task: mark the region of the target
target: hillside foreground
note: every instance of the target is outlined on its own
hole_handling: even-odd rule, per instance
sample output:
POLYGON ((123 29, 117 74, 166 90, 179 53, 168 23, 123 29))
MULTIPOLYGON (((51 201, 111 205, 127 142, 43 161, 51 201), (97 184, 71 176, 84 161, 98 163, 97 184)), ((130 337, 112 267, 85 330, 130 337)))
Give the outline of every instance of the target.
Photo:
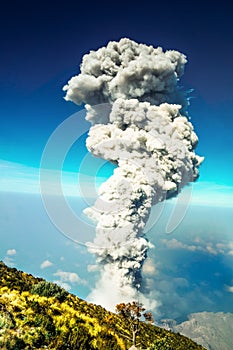
MULTIPOLYGON (((35 349, 53 349, 62 350, 71 349, 92 350, 96 349, 105 350, 126 350, 130 348, 132 344, 130 340, 131 336, 131 331, 129 322, 121 316, 107 311, 100 306, 88 303, 74 295, 70 294, 66 291, 57 285, 13 268, 8 267, 2 262, 0 262, 0 349, 24 349, 28 350, 35 349)), ((141 322, 138 338, 138 348, 142 349, 195 350, 203 350, 204 348, 188 338, 177 333, 173 333, 162 328, 146 323, 141 322)))

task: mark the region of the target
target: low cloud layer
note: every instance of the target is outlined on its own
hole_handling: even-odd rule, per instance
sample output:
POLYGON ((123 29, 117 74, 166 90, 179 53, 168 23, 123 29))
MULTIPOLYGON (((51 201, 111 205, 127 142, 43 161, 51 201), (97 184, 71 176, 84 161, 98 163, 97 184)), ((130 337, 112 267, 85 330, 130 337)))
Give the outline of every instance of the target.
POLYGON ((201 252, 213 255, 223 254, 224 255, 233 255, 233 242, 226 242, 228 243, 220 242, 205 242, 204 240, 197 237, 193 242, 189 242, 189 244, 187 244, 178 240, 174 238, 170 239, 164 239, 163 238, 162 243, 166 248, 174 250, 179 249, 195 252, 195 251, 200 252, 201 252))

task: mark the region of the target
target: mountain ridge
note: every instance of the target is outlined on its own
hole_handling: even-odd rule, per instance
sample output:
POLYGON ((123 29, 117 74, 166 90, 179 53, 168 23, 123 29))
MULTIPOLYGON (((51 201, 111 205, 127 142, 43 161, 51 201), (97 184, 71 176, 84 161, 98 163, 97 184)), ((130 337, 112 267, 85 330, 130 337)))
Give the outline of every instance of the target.
POLYGON ((173 331, 178 332, 192 339, 199 344, 201 344, 208 350, 232 350, 232 344, 233 322, 233 313, 213 312, 200 312, 190 314, 188 320, 179 324, 173 326, 172 329, 173 331))

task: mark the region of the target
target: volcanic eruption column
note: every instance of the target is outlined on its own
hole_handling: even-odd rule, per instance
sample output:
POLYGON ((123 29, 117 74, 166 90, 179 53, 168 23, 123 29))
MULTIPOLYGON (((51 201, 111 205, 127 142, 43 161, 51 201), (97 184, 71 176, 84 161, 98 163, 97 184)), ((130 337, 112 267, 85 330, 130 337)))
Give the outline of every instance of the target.
POLYGON ((125 38, 117 42, 109 42, 107 46, 84 55, 80 74, 73 77, 64 88, 66 92, 65 99, 80 104, 84 102, 86 110, 86 119, 92 123, 86 143, 88 149, 94 156, 103 158, 118 165, 113 174, 99 189, 99 196, 93 207, 85 209, 85 214, 96 223, 96 236, 89 250, 94 253, 101 269, 100 279, 90 296, 90 300, 111 309, 119 302, 131 301, 140 296, 142 301, 148 305, 146 298, 140 291, 142 284, 141 272, 150 244, 146 238, 143 230, 148 219, 152 205, 178 194, 181 188, 198 177, 198 168, 203 159, 195 154, 195 149, 198 139, 188 118, 186 111, 188 100, 178 87, 178 80, 183 73, 186 60, 185 55, 173 50, 163 52, 162 47, 154 48, 125 38))

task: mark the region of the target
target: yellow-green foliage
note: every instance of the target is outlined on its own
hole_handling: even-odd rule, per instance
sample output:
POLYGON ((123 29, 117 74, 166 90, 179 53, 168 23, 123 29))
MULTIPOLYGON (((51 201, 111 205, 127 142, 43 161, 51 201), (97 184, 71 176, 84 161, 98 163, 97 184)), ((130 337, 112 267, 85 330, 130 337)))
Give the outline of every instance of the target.
MULTIPOLYGON (((0 349, 55 349, 62 350, 71 349, 92 350, 96 349, 105 350, 125 350, 129 348, 131 344, 127 337, 131 336, 129 323, 120 316, 111 313, 99 306, 90 304, 67 292, 59 286, 34 277, 30 275, 12 268, 7 267, 4 263, 0 262, 0 349)), ((177 349, 181 350, 196 349, 204 349, 190 340, 178 334, 174 334, 163 329, 148 324, 142 323, 140 327, 140 331, 138 339, 143 349, 151 347, 151 349, 177 349), (165 340, 167 344, 173 347, 161 347, 165 340), (157 342, 157 345, 151 345, 157 342)))

